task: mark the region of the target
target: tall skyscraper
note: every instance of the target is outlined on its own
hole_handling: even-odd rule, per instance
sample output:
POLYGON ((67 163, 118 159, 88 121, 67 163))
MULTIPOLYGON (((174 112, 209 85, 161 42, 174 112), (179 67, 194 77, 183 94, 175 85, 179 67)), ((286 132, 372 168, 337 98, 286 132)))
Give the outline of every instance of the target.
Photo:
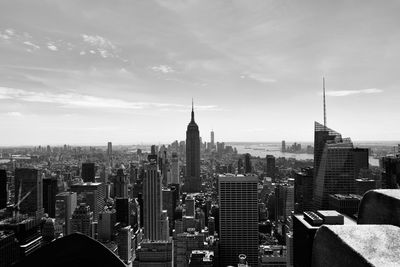
POLYGON ((266 158, 266 173, 267 177, 271 177, 273 182, 275 179, 275 174, 276 170, 275 161, 275 157, 272 155, 267 155, 266 158))
POLYGON ((128 196, 128 183, 129 183, 127 175, 125 174, 123 169, 118 169, 114 181, 114 196, 120 198, 127 198, 128 196))
POLYGON ((315 184, 315 179, 319 169, 322 155, 325 145, 328 141, 330 142, 334 141, 337 142, 341 142, 342 138, 341 134, 317 122, 315 122, 314 129, 314 186, 315 184))
POLYGON ((108 142, 107 145, 107 158, 109 168, 111 165, 112 167, 112 142, 108 142))
POLYGON ((214 136, 214 132, 212 129, 211 134, 211 139, 210 137, 211 145, 211 149, 213 149, 215 145, 214 141, 215 143, 214 136))
POLYGON ((186 175, 185 180, 184 191, 191 193, 198 192, 200 191, 201 184, 200 177, 200 145, 199 130, 198 126, 195 121, 194 116, 193 101, 192 103, 191 120, 187 127, 186 136, 186 175))
POLYGON ((82 170, 81 175, 84 182, 95 182, 95 163, 82 163, 82 170))
POLYGON ((220 239, 220 266, 236 265, 239 254, 246 254, 250 266, 258 266, 258 195, 257 190, 258 180, 257 176, 231 175, 233 176, 219 176, 218 180, 219 202, 219 217, 220 239))
POLYGON ((295 177, 295 184, 294 188, 295 192, 295 202, 296 212, 311 211, 313 207, 312 201, 313 193, 313 167, 304 168, 300 171, 294 173, 295 177))
POLYGON ((55 211, 56 195, 58 190, 57 183, 57 179, 53 177, 51 178, 47 178, 43 179, 43 200, 44 212, 48 214, 50 218, 55 218, 55 211))
POLYGON ((104 201, 106 197, 106 185, 102 183, 82 183, 76 184, 71 185, 71 191, 77 193, 77 200, 78 204, 83 203, 87 203, 90 207, 91 211, 93 211, 93 217, 94 221, 97 221, 99 212, 103 210, 104 205, 104 201))
POLYGON ((71 223, 71 232, 74 233, 79 232, 86 235, 90 237, 92 236, 92 231, 91 231, 93 219, 93 213, 90 209, 90 206, 85 204, 86 203, 81 203, 75 210, 72 216, 71 223))
POLYGON ((382 187, 388 189, 394 189, 399 188, 400 182, 400 157, 398 156, 386 156, 381 159, 382 161, 382 167, 384 171, 383 170, 382 177, 382 187))
POLYGON ((7 174, 6 170, 0 169, 0 209, 6 208, 8 199, 7 189, 7 174))
POLYGON ((283 140, 281 144, 281 152, 284 153, 286 152, 286 142, 283 140))
POLYGON ((131 261, 132 256, 131 249, 131 244, 133 231, 130 225, 125 227, 119 230, 118 241, 118 255, 125 263, 129 264, 131 261))
POLYGON ((114 226, 116 222, 116 212, 113 208, 112 210, 106 210, 99 213, 98 225, 97 230, 98 228, 98 240, 103 242, 112 240, 112 237, 114 226))
POLYGON ((116 207, 116 221, 119 222, 125 226, 130 225, 130 203, 128 198, 117 198, 115 199, 116 207))
POLYGON ((70 192, 66 191, 68 192, 62 192, 56 195, 55 214, 56 223, 57 225, 62 227, 64 236, 67 235, 71 234, 71 217, 77 206, 77 193, 75 192, 70 192))
POLYGON ((162 201, 161 179, 157 161, 157 155, 149 155, 148 157, 149 163, 145 167, 145 175, 143 183, 143 201, 144 209, 143 207, 144 225, 144 238, 151 240, 161 240, 161 223, 162 201))
POLYGON ((247 173, 251 173, 252 171, 251 156, 249 153, 246 153, 245 155, 244 166, 245 171, 246 175, 247 173))
POLYGON ((329 194, 355 194, 355 179, 357 179, 360 169, 368 169, 368 149, 354 148, 350 139, 342 139, 344 140, 329 141, 325 144, 317 171, 313 195, 314 209, 329 209, 329 194))
POLYGON ((179 163, 178 154, 175 152, 172 153, 171 168, 171 183, 174 184, 180 184, 180 180, 179 163))
POLYGON ((20 214, 28 214, 35 217, 39 220, 43 213, 43 195, 42 193, 43 189, 43 185, 42 178, 37 169, 25 168, 20 168, 15 170, 15 202, 16 202, 26 196, 26 198, 19 204, 20 214))

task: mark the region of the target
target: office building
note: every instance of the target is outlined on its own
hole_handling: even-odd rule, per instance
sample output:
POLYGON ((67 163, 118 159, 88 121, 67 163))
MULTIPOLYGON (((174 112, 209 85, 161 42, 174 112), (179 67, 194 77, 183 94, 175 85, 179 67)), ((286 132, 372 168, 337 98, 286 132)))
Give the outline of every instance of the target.
POLYGON ((266 168, 265 170, 267 177, 271 177, 273 182, 274 181, 275 181, 276 166, 275 165, 275 157, 272 155, 267 155, 266 158, 266 168))
POLYGON ((7 174, 6 170, 0 169, 0 210, 6 208, 7 206, 8 199, 7 180, 7 174))
POLYGON ((200 192, 201 187, 200 172, 200 144, 199 129, 196 123, 194 118, 194 114, 193 103, 192 104, 191 120, 187 127, 186 136, 186 174, 185 178, 184 191, 189 193, 200 192))
POLYGON ((55 224, 63 229, 63 235, 67 235, 71 234, 71 221, 72 215, 75 210, 77 206, 77 196, 76 192, 70 192, 66 191, 68 192, 62 192, 56 195, 55 208, 55 224))
POLYGON ((125 226, 130 225, 130 203, 128 198, 117 198, 115 199, 116 213, 116 221, 120 223, 125 226))
MULTIPOLYGON (((315 180, 318 173, 323 152, 326 143, 329 141, 341 142, 342 138, 341 134, 317 122, 315 122, 314 129, 314 179, 315 180)), ((315 181, 314 181, 314 185, 315 185, 315 181)))
POLYGON ((119 198, 128 198, 128 185, 129 183, 127 175, 125 174, 123 169, 119 169, 118 168, 117 173, 114 179, 114 197, 119 198))
POLYGON ((58 190, 57 183, 57 179, 55 178, 47 178, 43 179, 43 200, 44 212, 48 214, 49 217, 54 218, 55 218, 55 211, 56 195, 58 190))
POLYGON ((177 235, 174 241, 174 261, 177 266, 188 266, 189 259, 192 251, 205 249, 205 245, 206 237, 203 233, 195 232, 194 229, 189 229, 189 231, 178 234, 177 235))
POLYGON ((118 255, 126 264, 130 264, 132 257, 132 244, 131 246, 133 232, 130 226, 125 226, 127 227, 124 227, 119 230, 118 239, 118 255))
POLYGON ((257 192, 258 178, 255 176, 231 175, 229 176, 219 176, 218 181, 219 205, 220 249, 220 266, 235 265, 237 261, 238 254, 246 254, 249 265, 253 266, 257 266, 258 262, 258 197, 257 192))
POLYGON ((98 240, 102 242, 112 241, 112 238, 114 226, 116 222, 116 211, 117 210, 113 209, 111 210, 105 210, 100 212, 99 214, 97 230, 98 236, 98 240))
POLYGON ((304 168, 299 171, 294 173, 295 180, 295 184, 294 188, 295 192, 295 208, 296 212, 300 212, 312 210, 313 206, 312 198, 313 196, 313 182, 314 176, 312 167, 307 167, 309 168, 304 168))
POLYGON ((176 204, 175 192, 175 188, 169 188, 165 189, 162 189, 162 209, 167 211, 168 218, 170 218, 169 223, 169 228, 172 229, 173 229, 174 215, 176 204))
POLYGON ((83 203, 87 203, 90 207, 91 211, 93 211, 93 220, 97 222, 99 212, 102 211, 105 203, 106 191, 106 184, 101 183, 84 182, 86 183, 79 183, 71 185, 71 191, 77 193, 77 200, 78 204, 83 203))
POLYGON ((72 213, 71 226, 71 233, 75 233, 78 232, 86 235, 90 237, 92 236, 92 231, 93 213, 90 209, 90 206, 85 204, 86 203, 81 203, 75 210, 73 214, 72 213))
POLYGON ((195 216, 195 200, 193 196, 189 194, 189 195, 186 196, 185 203, 185 215, 188 216, 195 216))
POLYGON ((281 152, 284 153, 286 152, 286 142, 283 140, 281 143, 281 152))
POLYGON ((383 157, 381 160, 381 164, 383 169, 382 178, 382 188, 389 189, 395 189, 400 187, 400 159, 399 155, 395 156, 391 156, 383 157))
POLYGON ((277 184, 275 188, 275 222, 276 222, 280 221, 285 222, 288 217, 290 216, 292 211, 294 211, 294 186, 286 183, 282 183, 284 184, 277 184))
POLYGON ((109 164, 109 166, 112 166, 112 142, 108 142, 107 145, 107 157, 109 164))
POLYGON ((260 256, 259 257, 259 262, 258 266, 263 267, 287 267, 287 259, 288 261, 287 251, 285 247, 281 245, 261 245, 259 251, 260 256))
POLYGON ((245 174, 251 173, 252 171, 251 155, 248 153, 246 153, 245 156, 244 164, 244 168, 245 174))
POLYGON ((22 198, 26 197, 19 205, 19 209, 21 214, 27 214, 36 218, 36 220, 39 220, 43 214, 43 180, 37 169, 25 168, 17 168, 15 171, 15 200, 16 204, 22 198))
POLYGON ((161 240, 168 240, 170 235, 169 226, 169 220, 168 215, 166 210, 162 210, 160 218, 161 237, 160 241, 161 240))
POLYGON ((143 240, 139 245, 136 251, 136 257, 132 264, 133 267, 151 267, 155 266, 160 267, 172 267, 172 259, 173 255, 172 242, 168 241, 153 241, 143 240))
POLYGON ((14 232, 12 231, 0 231, 0 266, 2 267, 11 266, 19 260, 21 256, 20 253, 20 248, 14 232))
POLYGON ((208 250, 192 250, 190 256, 188 264, 189 264, 189 267, 211 267, 215 266, 214 263, 214 251, 208 250))
POLYGON ((328 204, 329 194, 355 194, 355 180, 358 176, 361 169, 368 169, 368 149, 354 148, 350 139, 344 139, 339 141, 327 141, 322 152, 319 166, 317 172, 313 194, 314 209, 328 209, 329 205, 328 204))
POLYGON ((143 206, 144 204, 143 212, 144 234, 144 239, 153 240, 162 240, 161 233, 161 222, 162 200, 161 179, 159 169, 158 171, 157 156, 155 155, 149 155, 148 158, 149 163, 146 164, 145 169, 145 175, 143 183, 143 206))
POLYGON ((355 182, 355 191, 357 195, 363 196, 367 191, 372 190, 377 188, 375 180, 366 178, 361 178, 363 179, 356 179, 355 182))
POLYGON ((175 152, 172 153, 171 166, 171 183, 179 185, 180 183, 180 178, 179 163, 178 154, 175 152))
POLYGON ((82 163, 82 167, 81 176, 83 181, 86 182, 95 182, 95 163, 82 163))
POLYGON ((343 214, 356 219, 360 202, 361 202, 362 196, 354 194, 330 194, 329 197, 329 209, 335 210, 343 214))

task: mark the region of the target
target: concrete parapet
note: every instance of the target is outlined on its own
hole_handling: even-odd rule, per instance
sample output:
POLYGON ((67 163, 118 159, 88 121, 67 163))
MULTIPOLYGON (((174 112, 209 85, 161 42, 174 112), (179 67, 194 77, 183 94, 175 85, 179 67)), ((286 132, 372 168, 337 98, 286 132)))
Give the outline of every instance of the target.
POLYGON ((344 267, 349 266, 353 267, 380 266, 400 266, 400 227, 389 225, 323 225, 318 230, 315 237, 313 245, 312 264, 313 267, 344 267))
POLYGON ((400 189, 382 189, 378 190, 371 190, 365 193, 360 204, 358 216, 358 224, 388 224, 395 225, 400 227, 400 189))

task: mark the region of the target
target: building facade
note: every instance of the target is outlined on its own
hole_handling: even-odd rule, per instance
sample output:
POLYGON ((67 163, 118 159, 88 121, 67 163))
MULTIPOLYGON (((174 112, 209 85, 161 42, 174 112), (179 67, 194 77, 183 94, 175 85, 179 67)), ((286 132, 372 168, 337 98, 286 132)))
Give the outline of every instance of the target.
POLYGON ((257 266, 258 262, 258 197, 257 192, 258 178, 255 176, 232 175, 230 176, 219 176, 218 180, 219 202, 219 216, 220 238, 220 266, 237 265, 237 259, 240 254, 246 254, 248 262, 250 266, 257 266))

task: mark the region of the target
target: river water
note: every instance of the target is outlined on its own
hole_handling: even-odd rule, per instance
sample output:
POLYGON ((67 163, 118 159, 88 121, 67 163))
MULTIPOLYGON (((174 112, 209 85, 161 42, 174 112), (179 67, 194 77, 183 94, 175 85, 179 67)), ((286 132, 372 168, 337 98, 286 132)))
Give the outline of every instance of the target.
MULTIPOLYGON (((280 149, 281 149, 281 143, 270 143, 248 144, 242 144, 234 143, 226 145, 231 145, 236 148, 239 154, 243 154, 248 153, 256 157, 266 157, 266 155, 272 155, 277 158, 280 157, 290 158, 294 158, 297 160, 313 160, 314 157, 313 154, 303 153, 282 153, 280 149)), ((379 166, 379 159, 376 159, 370 156, 369 159, 369 164, 373 166, 379 166)), ((307 143, 306 143, 302 143, 302 146, 312 145, 307 143)))

